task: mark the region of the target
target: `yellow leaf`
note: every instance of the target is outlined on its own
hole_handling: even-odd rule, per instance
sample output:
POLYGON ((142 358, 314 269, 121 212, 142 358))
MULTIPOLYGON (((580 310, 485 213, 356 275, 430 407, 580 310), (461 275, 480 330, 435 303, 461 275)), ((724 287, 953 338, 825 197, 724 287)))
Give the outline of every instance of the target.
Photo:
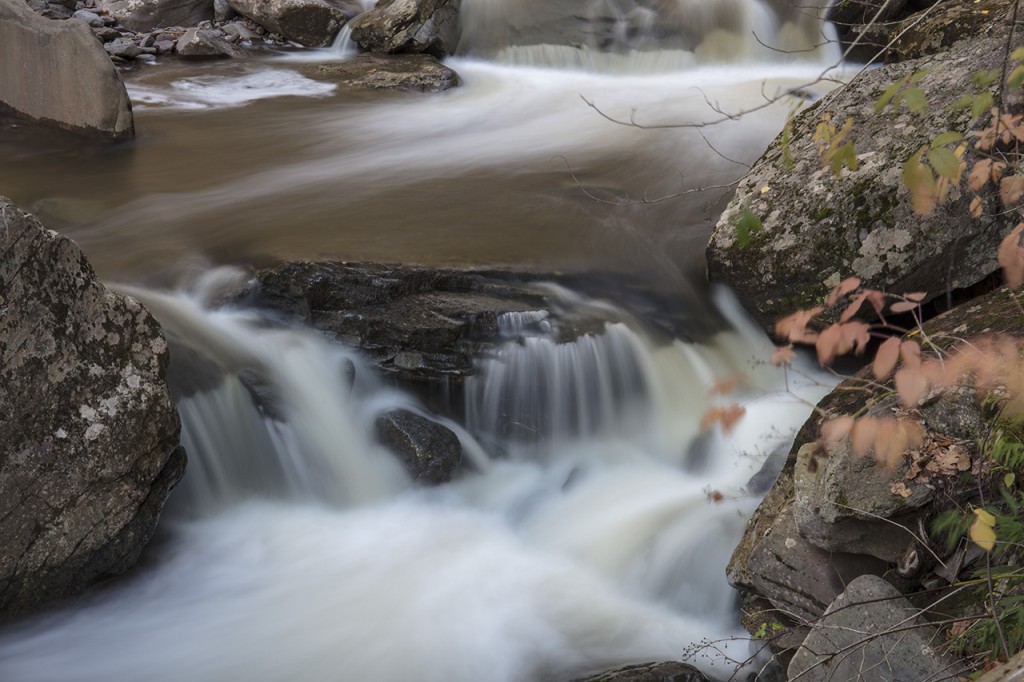
POLYGON ((994 529, 995 521, 991 514, 982 509, 975 508, 974 512, 977 517, 975 521, 971 526, 968 533, 970 540, 987 552, 991 552, 994 547, 997 536, 994 529))
POLYGON ((973 511, 979 521, 991 528, 995 528, 996 521, 995 517, 989 512, 982 508, 974 508, 973 511))

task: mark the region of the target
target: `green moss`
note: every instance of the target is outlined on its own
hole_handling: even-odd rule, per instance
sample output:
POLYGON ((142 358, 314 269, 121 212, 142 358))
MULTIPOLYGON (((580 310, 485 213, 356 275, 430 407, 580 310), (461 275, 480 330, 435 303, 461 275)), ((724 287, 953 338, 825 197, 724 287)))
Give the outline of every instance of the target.
POLYGON ((824 206, 820 206, 812 213, 812 217, 816 222, 820 222, 828 218, 833 215, 834 211, 830 207, 824 206))

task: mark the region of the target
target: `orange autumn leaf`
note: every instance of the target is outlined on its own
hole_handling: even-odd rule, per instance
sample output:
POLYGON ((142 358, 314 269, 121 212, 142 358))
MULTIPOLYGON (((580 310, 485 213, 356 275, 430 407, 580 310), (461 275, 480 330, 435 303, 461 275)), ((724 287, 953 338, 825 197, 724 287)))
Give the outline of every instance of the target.
POLYGON ((857 420, 850 433, 851 443, 851 448, 854 454, 863 456, 870 452, 875 442, 878 425, 879 420, 873 417, 863 417, 857 420))
POLYGON ((778 321, 775 327, 776 336, 794 342, 812 342, 816 336, 813 332, 809 332, 806 328, 812 319, 825 309, 819 306, 808 310, 800 310, 778 321))
POLYGON ((1022 243, 1024 228, 1024 223, 1020 223, 1002 240, 997 253, 997 260, 1003 271, 1007 284, 1011 288, 1017 288, 1024 280, 1024 247, 1022 243))
POLYGON ((792 344, 782 347, 777 347, 771 356, 770 360, 772 364, 778 367, 791 364, 796 355, 792 344))
POLYGON ((900 301, 893 303, 890 307, 891 312, 898 314, 911 311, 917 308, 920 304, 908 301, 900 301))
POLYGON ((899 338, 895 337, 891 337, 881 344, 876 353, 872 366, 872 370, 875 377, 880 380, 885 378, 892 372, 896 365, 899 354, 901 342, 899 338))
POLYGON ((819 363, 823 366, 827 366, 834 360, 836 356, 844 353, 844 342, 840 325, 836 324, 832 324, 820 333, 815 343, 815 347, 819 363))
POLYGON ((1015 175, 1004 177, 1000 182, 1000 199, 1004 207, 1008 208, 1019 202, 1024 195, 1024 175, 1015 175))
POLYGON ((709 390, 710 394, 725 395, 732 392, 738 387, 742 385, 746 382, 746 378, 741 372, 730 376, 718 379, 713 383, 709 390))
POLYGON ((900 345, 900 356, 904 366, 910 369, 918 369, 921 364, 921 349, 919 344, 913 341, 903 341, 900 345))
POLYGON ((831 306, 836 304, 840 298, 856 290, 861 285, 861 279, 858 277, 850 277, 845 279, 838 285, 832 289, 827 298, 827 305, 831 306))
POLYGON ((918 367, 910 368, 904 367, 896 371, 894 379, 897 394, 905 407, 916 407, 928 392, 928 381, 918 367))
POLYGON ((828 420, 821 425, 821 433, 824 440, 830 443, 837 443, 845 439, 850 433, 855 423, 854 417, 846 415, 828 420))
POLYGON ((720 425, 723 431, 727 433, 731 431, 745 414, 745 408, 736 404, 725 407, 712 407, 703 415, 700 421, 700 429, 705 430, 716 424, 720 425))

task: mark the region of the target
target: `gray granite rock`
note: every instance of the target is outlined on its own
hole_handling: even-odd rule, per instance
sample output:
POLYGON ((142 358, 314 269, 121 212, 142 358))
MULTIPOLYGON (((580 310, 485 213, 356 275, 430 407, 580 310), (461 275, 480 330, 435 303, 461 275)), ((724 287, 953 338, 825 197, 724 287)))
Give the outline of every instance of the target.
POLYGON ((59 598, 72 595, 104 577, 123 572, 132 565, 151 536, 164 500, 183 473, 185 458, 179 443, 179 420, 165 383, 168 347, 154 318, 135 300, 99 285, 91 267, 74 242, 44 228, 33 218, 0 197, 0 343, 0 620, 21 615, 59 598))

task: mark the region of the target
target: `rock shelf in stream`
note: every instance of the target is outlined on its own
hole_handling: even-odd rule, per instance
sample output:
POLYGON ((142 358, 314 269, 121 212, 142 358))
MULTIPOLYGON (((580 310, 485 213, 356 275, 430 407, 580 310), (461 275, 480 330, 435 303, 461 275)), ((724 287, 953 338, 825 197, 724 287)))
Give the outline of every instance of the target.
MULTIPOLYGON (((393 382, 417 394, 434 410, 444 414, 461 410, 463 384, 475 371, 475 361, 500 342, 509 340, 499 325, 505 314, 541 312, 545 315, 546 335, 556 341, 571 341, 584 334, 603 331, 605 323, 618 321, 611 310, 564 301, 559 282, 598 297, 605 284, 599 276, 584 278, 553 274, 452 270, 423 267, 335 262, 300 262, 260 271, 252 304, 281 312, 289 318, 323 331, 364 354, 393 382)), ((666 318, 657 322, 664 333, 676 335, 707 334, 723 323, 711 316, 699 320, 666 318)), ((654 306, 667 295, 637 287, 630 295, 633 311, 654 306)))

